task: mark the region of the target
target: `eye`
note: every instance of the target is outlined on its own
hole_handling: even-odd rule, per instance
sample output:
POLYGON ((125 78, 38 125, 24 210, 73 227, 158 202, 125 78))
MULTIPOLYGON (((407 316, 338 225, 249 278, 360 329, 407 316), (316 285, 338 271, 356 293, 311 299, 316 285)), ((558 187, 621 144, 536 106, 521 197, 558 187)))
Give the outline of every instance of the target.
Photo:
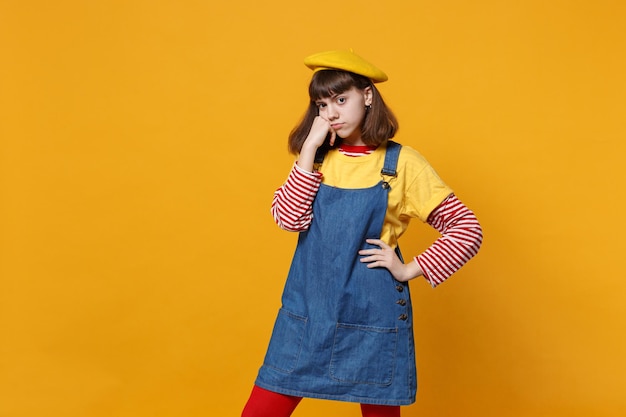
POLYGON ((319 103, 316 103, 317 108, 320 109, 325 108, 326 106, 326 104, 322 102, 317 102, 319 103))
POLYGON ((348 100, 344 97, 339 97, 338 96, 337 101, 339 104, 343 104, 348 100))

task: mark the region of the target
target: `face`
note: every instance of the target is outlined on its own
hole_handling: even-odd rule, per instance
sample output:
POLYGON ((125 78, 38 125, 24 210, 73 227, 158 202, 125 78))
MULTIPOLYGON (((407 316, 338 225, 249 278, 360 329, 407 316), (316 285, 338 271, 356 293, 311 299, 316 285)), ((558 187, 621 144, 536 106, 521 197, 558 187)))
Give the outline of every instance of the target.
POLYGON ((368 87, 362 90, 355 87, 354 87, 340 94, 337 94, 327 98, 323 98, 315 101, 318 109, 319 115, 330 123, 331 127, 344 142, 351 145, 363 145, 361 138, 361 128, 366 112, 366 106, 370 106, 372 99, 371 87, 368 87))

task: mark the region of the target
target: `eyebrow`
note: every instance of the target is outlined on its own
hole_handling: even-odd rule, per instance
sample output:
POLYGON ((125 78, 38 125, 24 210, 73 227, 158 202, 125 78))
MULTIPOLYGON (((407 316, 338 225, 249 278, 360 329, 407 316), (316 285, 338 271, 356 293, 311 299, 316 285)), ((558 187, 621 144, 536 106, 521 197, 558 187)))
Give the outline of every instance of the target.
POLYGON ((315 100, 315 102, 318 102, 324 99, 331 99, 331 100, 345 93, 336 93, 332 95, 327 97, 322 97, 318 99, 315 100))

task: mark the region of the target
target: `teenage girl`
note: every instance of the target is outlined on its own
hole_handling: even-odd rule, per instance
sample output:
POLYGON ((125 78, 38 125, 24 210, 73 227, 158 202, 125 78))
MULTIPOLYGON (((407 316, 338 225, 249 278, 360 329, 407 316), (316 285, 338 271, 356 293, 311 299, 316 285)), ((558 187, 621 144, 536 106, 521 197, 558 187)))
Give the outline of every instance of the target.
POLYGON ((388 80, 383 72, 351 51, 332 51, 313 55, 305 59, 305 64, 314 71, 309 87, 310 104, 302 121, 289 135, 289 149, 298 157, 285 183, 274 194, 272 213, 278 225, 286 230, 299 232, 299 238, 268 349, 250 397, 243 411, 243 417, 288 417, 303 397, 319 398, 360 403, 363 417, 399 417, 401 406, 415 402, 416 379, 411 302, 407 281, 422 275, 433 288, 439 285, 477 253, 482 241, 482 230, 474 214, 459 200, 418 152, 390 140, 399 128, 396 119, 373 84, 388 80), (418 218, 438 230, 442 235, 427 250, 405 263, 398 248, 397 240, 406 229, 411 218, 418 218))

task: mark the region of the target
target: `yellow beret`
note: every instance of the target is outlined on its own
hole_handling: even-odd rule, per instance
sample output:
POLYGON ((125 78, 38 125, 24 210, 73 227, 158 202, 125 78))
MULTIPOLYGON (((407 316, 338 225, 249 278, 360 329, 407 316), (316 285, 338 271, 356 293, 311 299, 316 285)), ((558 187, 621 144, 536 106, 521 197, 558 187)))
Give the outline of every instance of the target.
POLYGON ((352 72, 370 78, 374 83, 383 82, 388 79, 387 75, 382 71, 356 54, 351 50, 347 51, 330 51, 318 53, 309 56, 304 59, 304 64, 315 72, 322 70, 342 70, 352 72))

